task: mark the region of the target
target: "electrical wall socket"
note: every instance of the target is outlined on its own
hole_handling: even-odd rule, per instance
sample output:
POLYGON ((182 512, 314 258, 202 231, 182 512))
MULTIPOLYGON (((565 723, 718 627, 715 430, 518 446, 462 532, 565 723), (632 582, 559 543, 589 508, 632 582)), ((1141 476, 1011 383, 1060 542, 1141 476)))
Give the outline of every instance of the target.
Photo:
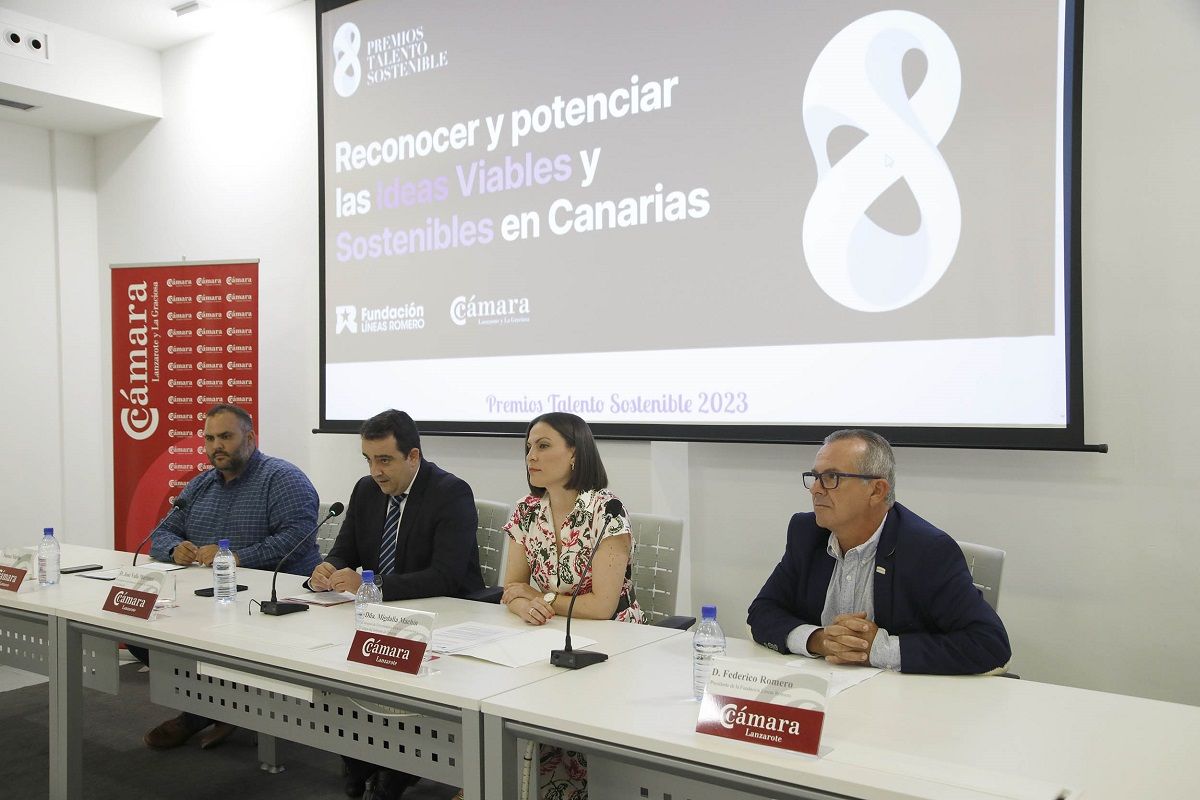
POLYGON ((6 54, 46 63, 50 62, 50 51, 47 33, 32 30, 0 20, 0 54, 6 54))

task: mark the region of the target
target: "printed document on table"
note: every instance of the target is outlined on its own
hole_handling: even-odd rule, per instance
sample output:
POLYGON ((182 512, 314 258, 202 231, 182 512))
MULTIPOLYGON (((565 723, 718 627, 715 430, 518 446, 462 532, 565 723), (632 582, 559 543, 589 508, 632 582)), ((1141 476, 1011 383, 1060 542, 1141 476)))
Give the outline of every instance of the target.
POLYGON ((432 637, 431 647, 435 653, 454 654, 470 647, 525 633, 523 629, 498 626, 475 622, 466 622, 435 630, 432 637))
POLYGON ((786 662, 787 666, 796 667, 804 671, 819 673, 829 677, 829 699, 843 691, 867 680, 880 673, 883 669, 866 666, 829 664, 822 659, 801 658, 786 662))
MULTIPOLYGON (((562 649, 564 642, 564 633, 559 629, 540 629, 470 647, 459 651, 454 655, 474 657, 511 667, 519 667, 540 662, 548 662, 551 650, 562 649)), ((573 634, 572 639, 573 648, 581 648, 595 644, 595 640, 573 634)))
MULTIPOLYGON (((121 568, 117 567, 102 570, 79 573, 81 576, 93 579, 109 581, 116 579, 119 575, 121 568)), ((186 569, 185 565, 179 565, 172 562, 149 562, 141 565, 137 568, 163 572, 168 572, 186 569)))

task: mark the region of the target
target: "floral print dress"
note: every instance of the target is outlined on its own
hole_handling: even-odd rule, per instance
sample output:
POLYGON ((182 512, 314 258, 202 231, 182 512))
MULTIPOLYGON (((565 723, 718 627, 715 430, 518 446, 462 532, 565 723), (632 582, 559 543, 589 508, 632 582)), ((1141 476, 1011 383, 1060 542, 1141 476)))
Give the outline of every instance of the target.
MULTIPOLYGON (((566 595, 591 592, 591 573, 590 564, 593 549, 602 537, 630 534, 630 553, 633 545, 630 522, 624 511, 608 519, 606 508, 611 501, 619 501, 611 491, 603 489, 582 492, 563 523, 561 553, 556 546, 556 539, 548 496, 529 495, 518 503, 511 519, 503 528, 516 545, 523 547, 530 570, 532 583, 542 592, 554 592, 566 595)), ((633 587, 628 571, 622 585, 616 621, 644 623, 644 616, 634 597, 633 587)))
MULTIPOLYGON (((532 582, 542 593, 551 591, 567 595, 591 592, 591 571, 589 567, 592 550, 602 537, 630 534, 630 549, 632 554, 632 530, 625 511, 608 519, 605 507, 617 497, 606 489, 582 492, 563 523, 561 552, 557 547, 549 496, 528 495, 518 503, 512 518, 504 527, 514 546, 523 547, 530 569, 532 582)), ((543 800, 587 800, 586 760, 583 754, 542 744, 539 749, 539 797, 543 800)), ((627 571, 622 585, 616 621, 645 623, 644 616, 634 597, 632 582, 627 571)))

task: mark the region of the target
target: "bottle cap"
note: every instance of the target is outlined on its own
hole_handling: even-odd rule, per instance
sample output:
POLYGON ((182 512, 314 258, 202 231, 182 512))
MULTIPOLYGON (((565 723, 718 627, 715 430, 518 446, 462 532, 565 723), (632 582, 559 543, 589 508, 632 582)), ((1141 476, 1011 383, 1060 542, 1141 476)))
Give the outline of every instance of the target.
POLYGON ((218 543, 220 549, 229 549, 229 539, 220 539, 218 543))
POLYGON ((364 569, 362 572, 362 579, 363 583, 374 583, 374 574, 372 570, 368 570, 364 569))
POLYGON ((51 527, 45 527, 43 531, 44 536, 54 536, 54 529, 51 527))
POLYGON ((714 605, 704 605, 702 608, 702 619, 711 619, 715 620, 717 617, 717 607, 714 605))

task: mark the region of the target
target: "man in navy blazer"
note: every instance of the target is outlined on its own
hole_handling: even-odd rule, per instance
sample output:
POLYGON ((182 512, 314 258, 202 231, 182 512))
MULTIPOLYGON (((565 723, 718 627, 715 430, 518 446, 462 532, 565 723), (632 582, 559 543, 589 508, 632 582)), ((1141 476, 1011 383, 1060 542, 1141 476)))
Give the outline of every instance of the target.
POLYGON ((363 452, 372 473, 361 478, 353 489, 342 526, 331 550, 313 572, 309 585, 315 590, 357 591, 362 582, 357 567, 375 570, 385 601, 441 596, 461 597, 483 588, 476 537, 478 519, 472 490, 466 482, 421 457, 419 434, 410 416, 402 411, 388 410, 366 421, 360 431, 363 452), (379 575, 381 546, 390 501, 402 495, 393 570, 379 575))
POLYGON ((894 500, 894 456, 887 440, 868 430, 845 430, 828 436, 804 482, 813 497, 814 513, 797 513, 791 519, 784 556, 750 607, 748 619, 754 639, 772 649, 824 658, 832 663, 867 664, 911 673, 960 674, 982 673, 1007 665, 1012 653, 1003 623, 974 585, 960 548, 952 538, 894 500))
MULTIPOLYGON (((385 601, 441 596, 463 597, 483 588, 476 538, 477 513, 471 488, 467 483, 422 457, 418 430, 408 413, 390 409, 364 422, 360 430, 362 452, 369 465, 370 474, 361 478, 353 489, 342 526, 331 550, 312 573, 308 583, 311 589, 357 592, 363 581, 356 568, 360 567, 376 572, 385 601), (389 521, 395 522, 388 536, 389 521)), ((346 771, 345 791, 351 798, 361 795, 372 800, 396 800, 417 777, 345 757, 346 771)))

